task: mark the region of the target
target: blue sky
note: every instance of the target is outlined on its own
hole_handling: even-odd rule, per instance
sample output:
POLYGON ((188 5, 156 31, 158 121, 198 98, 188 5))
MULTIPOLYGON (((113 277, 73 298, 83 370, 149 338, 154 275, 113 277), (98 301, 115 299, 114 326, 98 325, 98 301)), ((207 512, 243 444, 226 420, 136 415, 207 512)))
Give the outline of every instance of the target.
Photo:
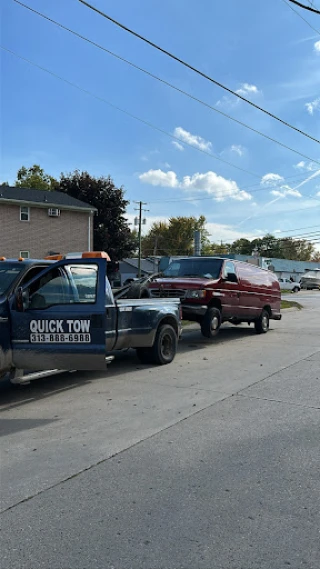
MULTIPOLYGON (((135 215, 133 200, 148 202, 146 231, 153 221, 179 215, 205 215, 212 240, 230 241, 239 237, 253 238, 271 231, 279 236, 308 234, 320 227, 320 166, 271 142, 197 103, 19 6, 11 0, 2 0, 2 22, 1 45, 93 94, 85 93, 7 52, 1 51, 2 79, 2 146, 1 179, 13 182, 18 168, 38 163, 49 173, 55 176, 74 169, 87 170, 94 175, 111 175, 117 185, 123 185, 129 200, 128 217, 131 221, 135 215), (105 100, 175 136, 175 140, 119 111, 91 95, 105 100)), ((320 37, 281 0, 203 0, 197 3, 190 0, 118 0, 114 2, 92 0, 92 4, 184 59, 227 86, 315 137, 320 138, 320 37)), ((88 9, 77 0, 25 0, 26 4, 96 42, 222 111, 320 162, 319 145, 284 126, 161 54, 88 9)), ((320 16, 299 11, 313 27, 320 30, 320 16)))

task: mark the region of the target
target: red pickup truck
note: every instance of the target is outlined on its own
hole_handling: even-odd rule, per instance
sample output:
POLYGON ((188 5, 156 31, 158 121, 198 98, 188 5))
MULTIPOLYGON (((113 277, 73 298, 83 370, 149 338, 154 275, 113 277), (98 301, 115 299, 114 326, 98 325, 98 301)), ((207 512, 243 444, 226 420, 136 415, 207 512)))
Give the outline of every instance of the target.
POLYGON ((148 286, 152 298, 180 298, 184 319, 197 322, 201 325, 201 330, 204 337, 213 338, 218 332, 222 322, 228 321, 236 325, 243 322, 254 323, 257 333, 266 333, 269 328, 269 319, 281 320, 280 308, 281 296, 279 283, 276 275, 270 271, 259 268, 252 264, 239 261, 214 257, 187 257, 173 260, 159 278, 151 281, 148 286))

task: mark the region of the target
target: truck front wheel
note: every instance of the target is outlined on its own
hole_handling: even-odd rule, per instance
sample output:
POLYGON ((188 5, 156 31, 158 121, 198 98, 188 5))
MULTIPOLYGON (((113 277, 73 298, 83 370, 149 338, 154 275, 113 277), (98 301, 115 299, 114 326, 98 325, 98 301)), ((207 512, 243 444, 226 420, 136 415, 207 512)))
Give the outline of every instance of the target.
POLYGON ((213 307, 208 309, 202 320, 201 325, 201 331, 203 336, 207 338, 211 338, 215 337, 218 333, 221 325, 221 314, 219 309, 213 307))

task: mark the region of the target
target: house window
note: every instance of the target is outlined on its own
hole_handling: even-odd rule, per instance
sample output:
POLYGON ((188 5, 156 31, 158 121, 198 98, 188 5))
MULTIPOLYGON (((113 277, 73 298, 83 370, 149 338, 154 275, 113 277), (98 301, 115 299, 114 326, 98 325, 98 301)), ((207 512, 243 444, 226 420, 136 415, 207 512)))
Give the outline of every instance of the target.
POLYGON ((30 255, 29 251, 27 251, 23 250, 25 251, 20 251, 20 258, 29 259, 30 255))
POLYGON ((21 206, 20 209, 20 221, 25 221, 29 222, 30 220, 30 208, 25 206, 21 206))

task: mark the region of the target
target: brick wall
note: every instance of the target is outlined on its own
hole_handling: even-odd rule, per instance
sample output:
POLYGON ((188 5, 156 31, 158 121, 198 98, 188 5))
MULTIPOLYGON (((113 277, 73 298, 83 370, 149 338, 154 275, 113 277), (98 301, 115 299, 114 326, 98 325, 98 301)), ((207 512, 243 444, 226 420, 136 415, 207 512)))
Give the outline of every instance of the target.
MULTIPOLYGON (((68 211, 62 210, 60 217, 48 217, 48 208, 39 208, 30 206, 30 221, 20 221, 20 206, 5 204, 0 204, 0 256, 12 257, 14 258, 18 257, 21 251, 29 251, 30 258, 42 258, 52 251, 64 253, 88 250, 88 242, 89 212, 68 211)), ((93 220, 91 217, 91 243, 93 248, 93 220)))

